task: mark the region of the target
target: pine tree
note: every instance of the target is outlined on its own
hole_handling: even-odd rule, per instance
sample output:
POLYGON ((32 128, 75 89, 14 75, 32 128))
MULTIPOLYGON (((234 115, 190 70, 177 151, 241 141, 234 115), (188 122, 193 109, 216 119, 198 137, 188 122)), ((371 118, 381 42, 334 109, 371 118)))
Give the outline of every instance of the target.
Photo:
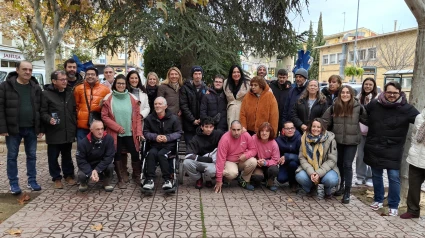
MULTIPOLYGON (((320 54, 320 50, 318 49, 313 49, 312 53, 313 61, 314 59, 311 69, 310 67, 309 77, 312 79, 319 79, 319 70, 320 54)), ((315 39, 314 46, 315 47, 321 46, 325 44, 323 33, 322 20, 322 13, 321 13, 319 18, 317 32, 315 39)))
POLYGON ((306 50, 312 52, 313 48, 314 35, 313 30, 312 22, 310 20, 310 25, 308 33, 307 47, 306 50))

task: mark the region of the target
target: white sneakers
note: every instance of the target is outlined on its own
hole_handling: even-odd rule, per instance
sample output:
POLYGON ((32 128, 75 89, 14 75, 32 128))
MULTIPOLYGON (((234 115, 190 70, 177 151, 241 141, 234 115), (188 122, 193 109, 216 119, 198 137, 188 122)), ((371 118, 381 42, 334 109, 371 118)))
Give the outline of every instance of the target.
POLYGON ((165 190, 170 189, 173 187, 172 183, 168 180, 166 180, 163 185, 162 188, 163 189, 165 190))
POLYGON ((383 203, 375 202, 370 205, 371 209, 375 211, 378 210, 383 207, 383 203))
POLYGON ((388 217, 389 216, 398 216, 398 209, 389 209, 388 217))
POLYGON ((367 179, 369 180, 366 180, 365 185, 369 187, 373 187, 373 183, 371 179, 367 179))
POLYGON ((147 180, 143 186, 143 189, 150 190, 152 190, 154 187, 154 181, 152 179, 148 179, 150 180, 147 180))
POLYGON ((364 180, 360 179, 357 179, 355 183, 357 185, 363 185, 364 184, 364 180))

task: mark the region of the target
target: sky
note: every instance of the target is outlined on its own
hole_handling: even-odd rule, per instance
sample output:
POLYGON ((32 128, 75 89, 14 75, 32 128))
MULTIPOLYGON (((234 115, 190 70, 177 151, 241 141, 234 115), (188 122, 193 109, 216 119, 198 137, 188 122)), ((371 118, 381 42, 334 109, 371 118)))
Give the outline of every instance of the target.
MULTIPOLYGON (((309 6, 303 10, 302 17, 292 14, 292 23, 297 32, 308 31, 310 22, 313 21, 313 30, 317 31, 317 24, 321 11, 322 17, 324 35, 329 35, 344 31, 356 29, 357 6, 358 0, 309 0, 309 6), (344 24, 344 16, 343 12, 345 12, 345 27, 344 24)), ((370 29, 378 34, 386 33, 394 30, 394 21, 397 20, 397 30, 407 29, 408 28, 417 27, 417 22, 413 15, 407 6, 404 0, 360 0, 358 27, 364 27, 370 29)))

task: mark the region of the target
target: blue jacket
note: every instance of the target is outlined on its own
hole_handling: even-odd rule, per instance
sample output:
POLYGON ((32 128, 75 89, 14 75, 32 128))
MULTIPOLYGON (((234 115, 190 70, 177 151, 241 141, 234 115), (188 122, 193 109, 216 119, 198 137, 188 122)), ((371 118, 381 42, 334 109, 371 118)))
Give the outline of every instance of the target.
POLYGON ((301 144, 301 134, 297 131, 295 131, 295 133, 293 137, 287 137, 283 135, 281 135, 275 139, 278 145, 280 153, 280 156, 282 156, 286 153, 294 154, 297 156, 299 155, 299 151, 301 144))
POLYGON ((305 89, 308 83, 308 81, 306 81, 304 85, 300 87, 294 86, 296 87, 291 88, 288 94, 288 96, 285 102, 284 110, 281 112, 279 112, 283 115, 279 118, 282 118, 281 124, 283 128, 283 123, 291 120, 291 112, 294 105, 298 100, 301 94, 305 89))

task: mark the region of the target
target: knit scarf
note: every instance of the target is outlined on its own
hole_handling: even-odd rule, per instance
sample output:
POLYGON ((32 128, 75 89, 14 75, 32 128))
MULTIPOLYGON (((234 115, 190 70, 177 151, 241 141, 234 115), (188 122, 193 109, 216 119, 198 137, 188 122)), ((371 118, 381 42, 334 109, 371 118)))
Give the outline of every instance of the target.
POLYGON ((314 136, 312 134, 308 133, 304 133, 301 139, 301 149, 304 157, 307 158, 308 163, 313 166, 314 170, 318 170, 323 161, 324 149, 324 143, 328 138, 328 134, 327 131, 324 135, 314 136))
POLYGON ((378 103, 379 103, 383 106, 387 108, 397 108, 401 107, 407 103, 407 101, 405 93, 403 92, 400 93, 400 97, 394 102, 392 102, 388 101, 385 97, 385 92, 382 92, 378 97, 378 103))
POLYGON ((179 85, 180 86, 178 82, 174 83, 170 82, 169 84, 177 93, 179 89, 179 85))

